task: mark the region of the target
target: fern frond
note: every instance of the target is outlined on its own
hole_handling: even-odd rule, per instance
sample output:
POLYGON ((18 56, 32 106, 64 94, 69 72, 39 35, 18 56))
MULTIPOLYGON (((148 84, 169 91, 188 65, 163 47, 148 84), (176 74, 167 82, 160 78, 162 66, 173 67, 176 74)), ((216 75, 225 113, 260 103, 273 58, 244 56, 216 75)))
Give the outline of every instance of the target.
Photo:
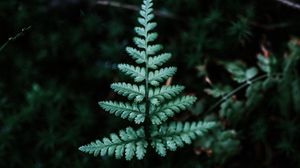
POLYGON ((97 140, 87 145, 85 145, 80 147, 79 150, 87 153, 92 154, 95 156, 101 155, 102 156, 108 155, 109 156, 113 156, 113 155, 118 159, 122 158, 124 155, 126 160, 131 160, 135 156, 140 160, 144 158, 148 144, 144 139, 145 139, 144 129, 142 128, 136 131, 134 130, 130 127, 129 127, 125 129, 127 130, 120 130, 118 135, 114 133, 110 134, 110 138, 104 138, 100 141, 101 140, 97 140))
POLYGON ((139 124, 143 122, 144 122, 145 118, 144 108, 143 105, 133 104, 132 105, 128 103, 119 102, 107 101, 98 102, 100 103, 98 104, 106 111, 110 112, 110 113, 115 115, 124 119, 129 119, 127 120, 132 121, 134 120, 135 123, 139 124))
POLYGON ((126 160, 130 160, 134 158, 143 159, 146 153, 147 146, 151 144, 158 154, 162 156, 166 155, 167 150, 173 151, 185 144, 190 144, 192 140, 201 135, 214 126, 214 122, 198 122, 188 123, 174 122, 169 125, 160 125, 164 122, 177 113, 188 108, 196 101, 196 97, 192 96, 175 97, 183 91, 184 87, 179 85, 171 86, 164 86, 158 87, 160 83, 173 76, 177 72, 177 67, 168 67, 157 69, 171 58, 171 53, 166 53, 158 54, 163 48, 163 46, 154 42, 159 35, 152 30, 158 25, 152 20, 154 16, 152 8, 153 4, 152 0, 143 0, 138 21, 140 25, 135 28, 136 36, 133 40, 138 49, 131 47, 126 48, 127 53, 132 57, 139 66, 135 66, 127 64, 119 64, 118 69, 125 74, 133 78, 136 83, 143 82, 143 84, 132 84, 121 82, 112 84, 111 87, 117 94, 128 97, 129 101, 133 99, 134 103, 107 101, 99 102, 99 105, 106 111, 119 117, 133 121, 137 124, 144 123, 143 127, 136 131, 130 127, 125 130, 121 130, 118 134, 112 133, 109 138, 104 138, 79 148, 80 150, 91 154, 104 156, 107 155, 111 156, 114 155, 118 159, 124 156, 126 160))
POLYGON ((163 86, 159 88, 151 89, 149 91, 149 96, 151 101, 158 102, 156 101, 162 102, 166 99, 171 99, 175 96, 183 91, 184 87, 185 86, 181 86, 177 85, 175 86, 163 86))
POLYGON ((166 155, 166 150, 175 151, 178 147, 182 147, 185 144, 191 144, 192 140, 199 136, 203 136, 208 131, 216 126, 216 122, 205 122, 199 121, 201 122, 191 122, 193 123, 185 122, 186 123, 178 122, 173 122, 168 125, 163 125, 158 128, 156 132, 155 130, 151 135, 153 140, 151 144, 152 146, 156 151, 159 155, 164 156, 166 155))
POLYGON ((162 65, 166 62, 171 58, 171 54, 169 53, 164 53, 162 54, 157 56, 151 57, 149 57, 148 63, 150 68, 155 69, 157 69, 159 65, 160 66, 162 65))
POLYGON ((126 47, 126 50, 129 55, 136 61, 136 63, 140 64, 146 62, 146 58, 145 58, 146 56, 145 51, 140 51, 134 48, 130 47, 126 47))
POLYGON ((117 93, 123 96, 127 96, 129 100, 133 100, 133 98, 135 102, 140 102, 144 99, 145 95, 145 89, 144 85, 137 86, 137 85, 125 83, 124 82, 122 83, 115 83, 111 84, 111 88, 117 93))
POLYGON ((153 110, 150 115, 152 124, 159 125, 163 123, 165 121, 170 117, 172 117, 176 114, 174 113, 178 113, 182 110, 186 110, 189 107, 195 102, 197 98, 194 96, 183 96, 179 98, 178 98, 167 103, 158 108, 153 110))
POLYGON ((144 80, 145 78, 145 68, 137 67, 127 64, 119 64, 118 66, 119 70, 133 78, 134 78, 135 83, 136 82, 140 82, 144 80))
POLYGON ((148 79, 150 84, 154 86, 158 86, 160 82, 162 82, 172 76, 176 73, 177 69, 176 67, 166 67, 168 68, 163 68, 159 70, 157 70, 150 72, 149 73, 148 79))

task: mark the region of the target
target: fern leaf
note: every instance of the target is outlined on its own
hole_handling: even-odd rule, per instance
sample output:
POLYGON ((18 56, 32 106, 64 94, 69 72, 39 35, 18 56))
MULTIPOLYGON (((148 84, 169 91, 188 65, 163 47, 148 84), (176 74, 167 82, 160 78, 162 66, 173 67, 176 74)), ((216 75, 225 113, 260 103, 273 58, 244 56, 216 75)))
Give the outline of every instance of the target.
POLYGON ((177 149, 178 147, 182 147, 185 144, 191 144, 192 140, 199 136, 203 136, 208 131, 216 126, 216 122, 204 122, 201 121, 197 122, 191 122, 193 123, 185 122, 186 123, 178 122, 173 122, 168 125, 163 125, 156 130, 158 131, 154 131, 151 136, 153 140, 151 144, 152 146, 156 151, 159 155, 164 156, 166 155, 166 149, 173 151, 177 149))
POLYGON ((139 64, 144 63, 146 58, 145 51, 140 51, 131 47, 127 47, 126 50, 127 52, 136 62, 137 63, 139 64))
POLYGON ((150 68, 155 69, 157 69, 159 65, 160 66, 162 65, 166 62, 171 58, 171 54, 169 53, 165 53, 158 56, 150 57, 149 58, 148 63, 150 68))
POLYGON ((110 134, 110 138, 104 138, 100 141, 101 140, 97 140, 87 145, 81 146, 79 149, 80 151, 95 155, 96 156, 100 155, 103 156, 107 155, 110 156, 116 155, 114 156, 118 159, 119 159, 123 157, 124 155, 126 160, 131 160, 135 155, 140 161, 145 155, 148 144, 144 139, 145 139, 144 129, 142 128, 136 131, 134 130, 130 127, 129 127, 125 129, 127 130, 120 130, 118 135, 114 133, 110 134))
POLYGON ((159 155, 164 157, 165 155, 166 157, 167 150, 165 145, 161 139, 155 139, 151 144, 152 146, 159 155))
POLYGON ((102 101, 104 102, 99 102, 99 105, 106 111, 110 112, 110 113, 115 115, 124 119, 128 119, 130 121, 135 121, 135 123, 139 124, 145 121, 145 117, 143 105, 139 105, 135 104, 130 105, 129 103, 118 102, 108 101, 102 101))
POLYGON ((129 100, 133 100, 133 98, 135 102, 140 102, 144 99, 145 95, 145 89, 144 85, 138 86, 133 84, 123 83, 113 83, 111 86, 112 89, 117 93, 123 96, 127 96, 129 100))
POLYGON ((149 33, 146 37, 146 39, 148 42, 152 42, 156 40, 158 36, 158 34, 154 32, 155 33, 149 33))
POLYGON ((145 18, 143 17, 138 17, 138 22, 144 27, 145 27, 147 23, 145 18))
POLYGON ((147 49, 146 50, 148 55, 153 55, 157 53, 158 52, 163 49, 163 46, 159 44, 154 44, 156 45, 151 45, 147 46, 147 49))
POLYGON ((149 77, 148 79, 150 84, 154 86, 158 86, 160 82, 162 82, 172 76, 176 73, 177 69, 176 67, 166 67, 168 68, 163 68, 159 70, 156 70, 152 72, 149 72, 149 77))
POLYGON ((145 69, 140 67, 136 67, 128 64, 119 64, 118 67, 120 70, 121 71, 127 75, 128 75, 135 79, 133 80, 136 82, 140 82, 144 80, 145 78, 145 69))
POLYGON ((157 102, 157 101, 161 102, 165 100, 166 99, 171 99, 175 96, 183 91, 184 87, 182 86, 177 85, 175 86, 163 86, 159 88, 151 89, 149 91, 149 96, 151 101, 153 101, 157 102))
POLYGON ((167 103, 158 108, 153 110, 150 115, 151 119, 151 122, 156 125, 160 125, 170 117, 174 116, 174 115, 182 110, 186 110, 189 107, 195 102, 197 98, 193 96, 184 96, 179 98, 178 98, 167 103))
POLYGON ((148 32, 154 29, 157 25, 157 23, 155 22, 148 22, 145 27, 145 31, 148 32))
MULTIPOLYGON (((139 35, 143 37, 144 37, 148 34, 147 33, 145 29, 146 28, 140 27, 135 27, 135 32, 139 35)), ((146 23, 145 25, 147 25, 146 23)))
POLYGON ((134 40, 134 42, 138 47, 142 49, 146 49, 147 48, 147 44, 146 40, 139 37, 134 37, 133 42, 134 40))

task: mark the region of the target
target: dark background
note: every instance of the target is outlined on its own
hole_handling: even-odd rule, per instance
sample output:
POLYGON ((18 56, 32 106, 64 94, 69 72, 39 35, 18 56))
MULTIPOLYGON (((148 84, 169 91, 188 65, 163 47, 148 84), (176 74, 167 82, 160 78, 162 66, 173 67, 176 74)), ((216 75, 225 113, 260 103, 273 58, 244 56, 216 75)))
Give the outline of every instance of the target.
MULTIPOLYGON (((0 46, 9 38, 30 26, 21 36, 9 42, 0 52, 0 167, 7 168, 23 167, 38 168, 68 167, 72 168, 95 167, 143 167, 143 161, 128 162, 107 157, 96 157, 79 152, 78 147, 132 124, 108 114, 98 107, 98 100, 114 99, 115 94, 110 91, 110 82, 128 80, 116 71, 116 63, 129 61, 124 48, 132 43, 133 29, 136 24, 137 10, 142 1, 130 0, 115 0, 120 6, 97 4, 97 0, 25 0, 0 0, 0 46), (131 5, 129 10, 126 5, 131 5)), ((159 40, 173 55, 170 64, 177 66, 179 70, 172 81, 186 86, 185 94, 195 94, 200 100, 194 108, 175 118, 179 120, 197 120, 220 111, 218 106, 208 114, 204 112, 218 100, 205 93, 204 89, 211 86, 204 80, 207 76, 214 84, 238 86, 219 63, 223 61, 242 61, 248 66, 255 66, 257 53, 262 53, 262 46, 279 59, 283 59, 289 51, 287 43, 300 35, 300 10, 286 6, 275 0, 155 0, 156 20, 158 24, 159 40)), ((241 116, 242 120, 224 126, 226 130, 234 131, 234 137, 230 137, 229 142, 222 139, 218 139, 220 153, 210 148, 204 150, 196 144, 187 146, 174 152, 169 152, 167 158, 161 158, 153 153, 149 153, 154 167, 239 167, 243 168, 264 167, 268 168, 300 166, 299 137, 299 111, 295 108, 277 108, 276 104, 285 100, 286 107, 291 107, 290 101, 297 105, 300 95, 292 98, 278 96, 277 90, 273 88, 266 93, 261 93, 260 102, 241 116)), ((280 93, 290 92, 291 87, 285 87, 280 93)), ((236 110, 243 111, 243 105, 236 110)), ((227 120, 221 117, 222 123, 227 120)))

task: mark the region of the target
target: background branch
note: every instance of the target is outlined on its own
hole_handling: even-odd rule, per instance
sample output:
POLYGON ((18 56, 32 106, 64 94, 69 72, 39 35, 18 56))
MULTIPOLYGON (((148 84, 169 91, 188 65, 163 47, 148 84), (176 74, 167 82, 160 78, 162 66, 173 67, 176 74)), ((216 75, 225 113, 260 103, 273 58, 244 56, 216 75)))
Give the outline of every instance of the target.
POLYGON ((285 5, 293 8, 298 9, 300 10, 300 4, 298 4, 294 2, 287 0, 275 0, 285 5))
MULTIPOLYGON (((126 9, 129 10, 138 11, 140 10, 139 6, 129 4, 121 3, 116 1, 106 0, 100 0, 96 1, 97 6, 98 5, 109 6, 113 7, 126 9)), ((162 10, 158 11, 156 10, 154 11, 155 15, 162 17, 168 18, 171 19, 177 19, 175 15, 169 12, 165 11, 160 11, 162 10)))
POLYGON ((31 28, 31 26, 29 26, 25 28, 22 28, 21 32, 20 32, 14 36, 13 37, 9 37, 7 41, 0 47, 0 52, 7 46, 9 42, 14 41, 20 37, 20 36, 24 35, 25 32, 31 28))

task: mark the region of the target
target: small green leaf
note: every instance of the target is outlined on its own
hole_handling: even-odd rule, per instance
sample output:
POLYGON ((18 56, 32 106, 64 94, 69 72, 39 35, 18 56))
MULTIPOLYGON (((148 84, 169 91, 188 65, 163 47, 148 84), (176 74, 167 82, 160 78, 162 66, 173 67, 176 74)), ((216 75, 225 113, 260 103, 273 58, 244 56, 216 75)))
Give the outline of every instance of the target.
POLYGON ((157 25, 157 23, 155 22, 151 22, 147 24, 146 27, 146 31, 148 32, 154 29, 157 25))
POLYGON ((166 148, 164 144, 160 142, 162 141, 160 140, 156 140, 158 141, 155 141, 152 143, 153 149, 154 147, 156 151, 159 155, 164 157, 165 155, 166 157, 166 148))
POLYGON ((164 53, 162 54, 157 56, 151 57, 149 57, 149 62, 148 60, 149 67, 153 69, 157 69, 159 65, 160 66, 162 65, 166 62, 171 58, 171 54, 169 53, 164 53))
POLYGON ((197 98, 193 96, 184 96, 168 102, 159 107, 152 110, 150 114, 152 124, 157 125, 163 124, 161 123, 165 121, 168 119, 168 118, 174 116, 174 115, 182 110, 184 110, 191 106, 196 100, 197 98))
POLYGON ((139 64, 144 63, 145 61, 145 56, 146 58, 145 51, 140 51, 131 47, 126 47, 126 50, 129 55, 134 59, 135 59, 135 61, 139 64))
POLYGON ((147 45, 146 47, 146 41, 143 39, 138 37, 134 37, 133 42, 134 40, 134 42, 139 48, 146 49, 147 45))
POLYGON ((246 79, 249 80, 250 80, 257 75, 258 72, 256 68, 254 67, 247 69, 246 74, 246 79))
POLYGON ((127 145, 126 143, 125 150, 125 158, 126 160, 130 160, 134 157, 135 153, 135 151, 136 147, 134 143, 128 143, 127 145))
POLYGON ((148 33, 147 40, 148 42, 152 42, 156 40, 158 36, 158 34, 156 33, 150 33, 149 35, 148 33))
POLYGON ((136 153, 137 159, 141 160, 142 159, 143 159, 147 151, 146 150, 148 145, 146 141, 139 141, 141 142, 137 142, 136 145, 136 153))
POLYGON ((147 54, 152 55, 156 54, 158 52, 163 49, 162 45, 156 44, 154 45, 149 45, 146 50, 147 52, 147 54))
POLYGON ((135 27, 135 31, 138 35, 143 36, 143 37, 147 35, 147 34, 144 28, 140 27, 135 27))
POLYGON ((159 70, 151 71, 150 70, 148 79, 151 85, 157 86, 160 82, 162 82, 172 76, 176 73, 177 69, 176 67, 166 67, 168 68, 163 68, 159 70))
POLYGON ((145 68, 137 67, 127 64, 119 64, 118 67, 120 70, 121 71, 127 75, 128 75, 133 78, 134 78, 135 82, 140 82, 144 80, 145 78, 145 68))
POLYGON ((138 123, 144 122, 145 116, 145 112, 141 110, 143 108, 139 107, 144 105, 142 105, 132 104, 120 102, 106 101, 101 101, 103 102, 99 102, 99 104, 104 110, 116 115, 124 119, 129 119, 127 120, 132 121, 139 117, 137 125, 138 123))
POLYGON ((127 96, 129 100, 133 100, 133 98, 136 102, 140 102, 144 99, 145 93, 145 89, 144 85, 140 85, 140 86, 132 84, 126 83, 122 82, 124 83, 115 83, 111 84, 111 88, 116 92, 121 95, 126 96, 127 96))

